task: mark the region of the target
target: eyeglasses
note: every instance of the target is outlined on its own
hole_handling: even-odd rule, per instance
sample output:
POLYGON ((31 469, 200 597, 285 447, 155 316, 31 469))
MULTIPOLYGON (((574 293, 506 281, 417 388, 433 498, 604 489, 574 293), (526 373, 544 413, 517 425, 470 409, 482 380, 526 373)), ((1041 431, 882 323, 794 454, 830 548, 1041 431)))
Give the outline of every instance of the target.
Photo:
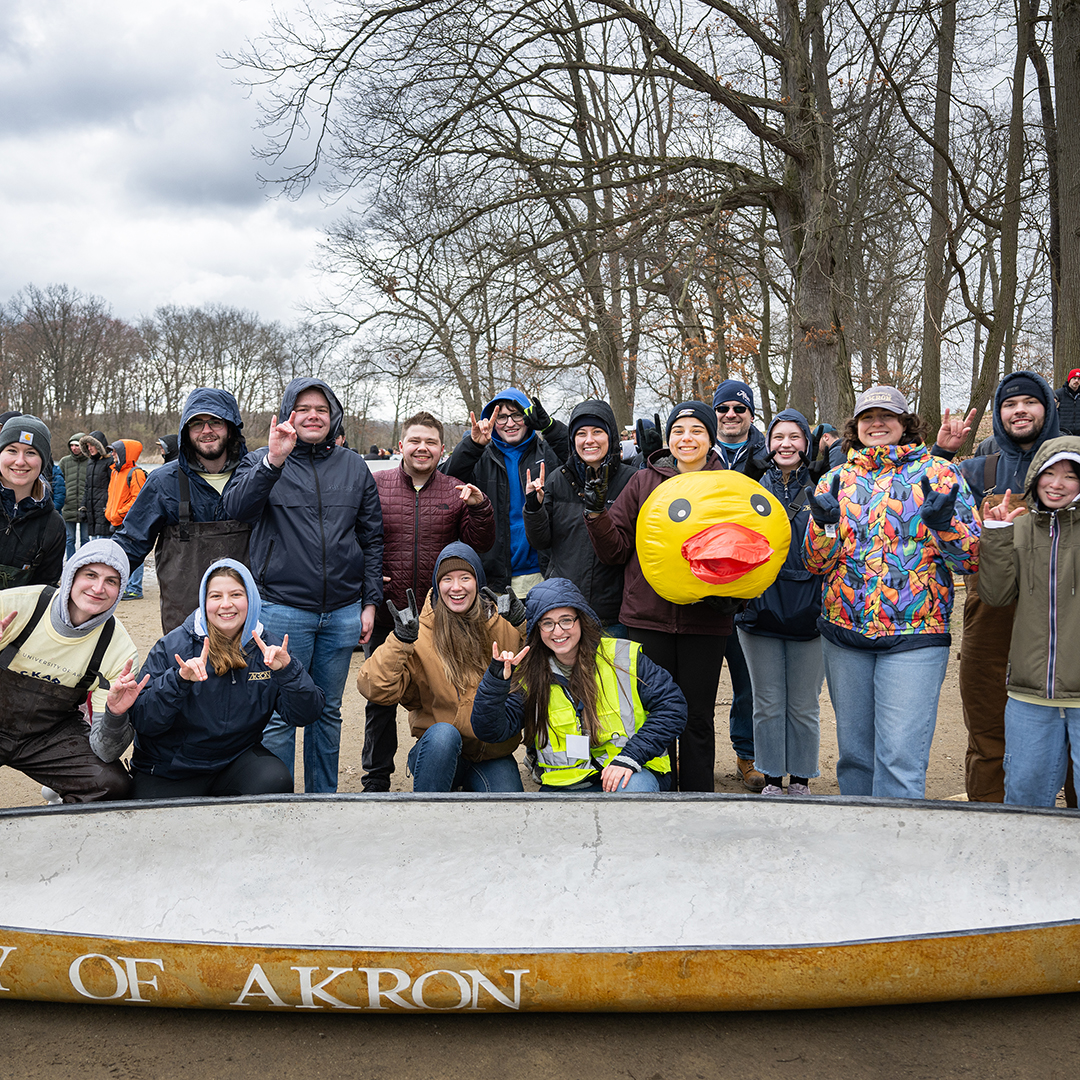
POLYGON ((515 412, 511 413, 501 413, 496 421, 496 426, 518 425, 524 422, 524 414, 521 412, 515 412))
POLYGON ((542 620, 539 625, 542 632, 548 633, 554 630, 557 626, 564 630, 568 630, 578 622, 578 615, 567 615, 561 617, 557 620, 547 619, 542 620))
POLYGON ((226 430, 227 426, 227 421, 219 419, 214 419, 202 420, 197 418, 190 420, 187 424, 187 428, 190 432, 197 433, 207 428, 211 429, 212 431, 219 432, 226 430))
POLYGON ((741 405, 721 405, 716 407, 715 411, 719 414, 722 415, 732 412, 738 415, 743 415, 748 411, 748 407, 741 405))

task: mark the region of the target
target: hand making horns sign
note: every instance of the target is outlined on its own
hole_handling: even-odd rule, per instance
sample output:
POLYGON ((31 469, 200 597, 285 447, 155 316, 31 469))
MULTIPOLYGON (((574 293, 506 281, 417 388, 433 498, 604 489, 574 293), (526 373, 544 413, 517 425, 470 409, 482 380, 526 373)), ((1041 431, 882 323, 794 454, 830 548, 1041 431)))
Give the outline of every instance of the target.
POLYGON ((286 421, 279 423, 276 413, 272 418, 268 438, 268 449, 267 460, 276 468, 281 468, 295 446, 297 439, 297 433, 294 426, 296 414, 294 410, 286 421))
POLYGON ((504 667, 503 674, 503 678, 508 680, 512 674, 512 670, 524 657, 528 652, 530 647, 527 644, 520 652, 515 655, 512 651, 500 651, 498 642, 493 640, 492 644, 493 660, 498 661, 503 661, 504 667))
POLYGON ((538 466, 538 476, 536 480, 532 480, 530 468, 526 470, 526 476, 527 482, 525 488, 525 493, 526 497, 531 493, 535 492, 538 502, 542 505, 544 497, 545 473, 545 462, 541 460, 538 466))
POLYGON ((146 686, 150 679, 150 673, 146 674, 140 682, 131 670, 133 661, 129 659, 126 663, 119 677, 113 681, 106 700, 108 710, 115 716, 123 716, 135 701, 140 691, 146 686))
POLYGON ((204 640, 200 656, 185 661, 178 653, 173 655, 179 666, 179 673, 182 678, 188 681, 206 681, 208 677, 206 666, 210 645, 208 635, 204 640))
POLYGON ((984 520, 991 520, 1012 523, 1026 511, 1026 507, 1022 501, 1010 510, 1011 489, 1007 489, 1004 494, 1002 502, 985 510, 983 516, 984 520))
POLYGON ((490 441, 491 437, 491 430, 493 422, 491 418, 481 418, 478 420, 474 412, 470 411, 470 436, 474 442, 479 446, 487 445, 490 441))
POLYGON ((281 670, 291 662, 291 658, 287 650, 288 642, 288 634, 284 634, 283 643, 279 646, 267 646, 256 631, 252 636, 254 641, 261 650, 265 666, 271 670, 281 670))

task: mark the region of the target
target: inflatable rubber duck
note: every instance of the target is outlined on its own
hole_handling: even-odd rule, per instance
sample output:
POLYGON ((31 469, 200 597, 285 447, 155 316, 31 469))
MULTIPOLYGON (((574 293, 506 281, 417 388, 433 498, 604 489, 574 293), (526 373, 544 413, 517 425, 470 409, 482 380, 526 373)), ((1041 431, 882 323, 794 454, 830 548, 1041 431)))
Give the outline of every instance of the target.
POLYGON ((709 470, 682 474, 659 485, 645 501, 638 516, 636 538, 638 556, 646 580, 658 594, 674 604, 696 603, 711 595, 748 598, 759 596, 776 580, 791 543, 790 521, 781 502, 761 485, 738 472, 709 470))

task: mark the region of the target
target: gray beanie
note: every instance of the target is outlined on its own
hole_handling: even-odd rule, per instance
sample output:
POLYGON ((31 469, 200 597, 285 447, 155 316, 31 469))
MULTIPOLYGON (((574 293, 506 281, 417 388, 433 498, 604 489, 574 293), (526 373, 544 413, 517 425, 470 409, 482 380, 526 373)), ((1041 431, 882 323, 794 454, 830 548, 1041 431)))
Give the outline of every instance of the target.
POLYGON ((127 586, 130 570, 128 558, 121 546, 111 539, 97 539, 84 545, 68 560, 63 569, 59 588, 52 602, 50 613, 53 627, 66 636, 81 636, 101 625, 114 613, 127 586), (68 604, 74 578, 79 568, 96 563, 104 564, 116 570, 121 578, 116 600, 109 610, 94 617, 76 628, 71 621, 68 604))
POLYGON ((15 443, 30 446, 41 456, 43 472, 51 461, 51 434, 47 426, 38 418, 27 415, 16 415, 7 420, 0 431, 0 449, 15 443))

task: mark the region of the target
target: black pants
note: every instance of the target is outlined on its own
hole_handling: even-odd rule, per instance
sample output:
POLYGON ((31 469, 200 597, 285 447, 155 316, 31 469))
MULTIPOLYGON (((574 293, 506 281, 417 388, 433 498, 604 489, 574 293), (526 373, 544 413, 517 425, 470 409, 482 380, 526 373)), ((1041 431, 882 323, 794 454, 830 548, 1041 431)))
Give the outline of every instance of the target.
POLYGON ((181 779, 169 779, 137 771, 133 775, 134 782, 133 799, 154 799, 209 796, 227 796, 293 793, 293 779, 287 767, 271 752, 260 744, 246 751, 224 769, 181 779))
MULTIPOLYGON (((398 746, 397 733, 397 706, 378 704, 368 701, 365 710, 365 729, 362 753, 362 787, 365 792, 389 792, 394 766, 394 760, 398 746)), ((365 657, 370 657, 376 648, 383 644, 392 631, 392 627, 385 627, 375 624, 370 642, 364 646, 365 657)))
POLYGON ((715 710, 718 685, 727 637, 716 635, 673 634, 630 627, 630 640, 640 643, 645 656, 669 672, 687 699, 687 725, 676 746, 672 747, 672 790, 711 792, 715 790, 715 710))

